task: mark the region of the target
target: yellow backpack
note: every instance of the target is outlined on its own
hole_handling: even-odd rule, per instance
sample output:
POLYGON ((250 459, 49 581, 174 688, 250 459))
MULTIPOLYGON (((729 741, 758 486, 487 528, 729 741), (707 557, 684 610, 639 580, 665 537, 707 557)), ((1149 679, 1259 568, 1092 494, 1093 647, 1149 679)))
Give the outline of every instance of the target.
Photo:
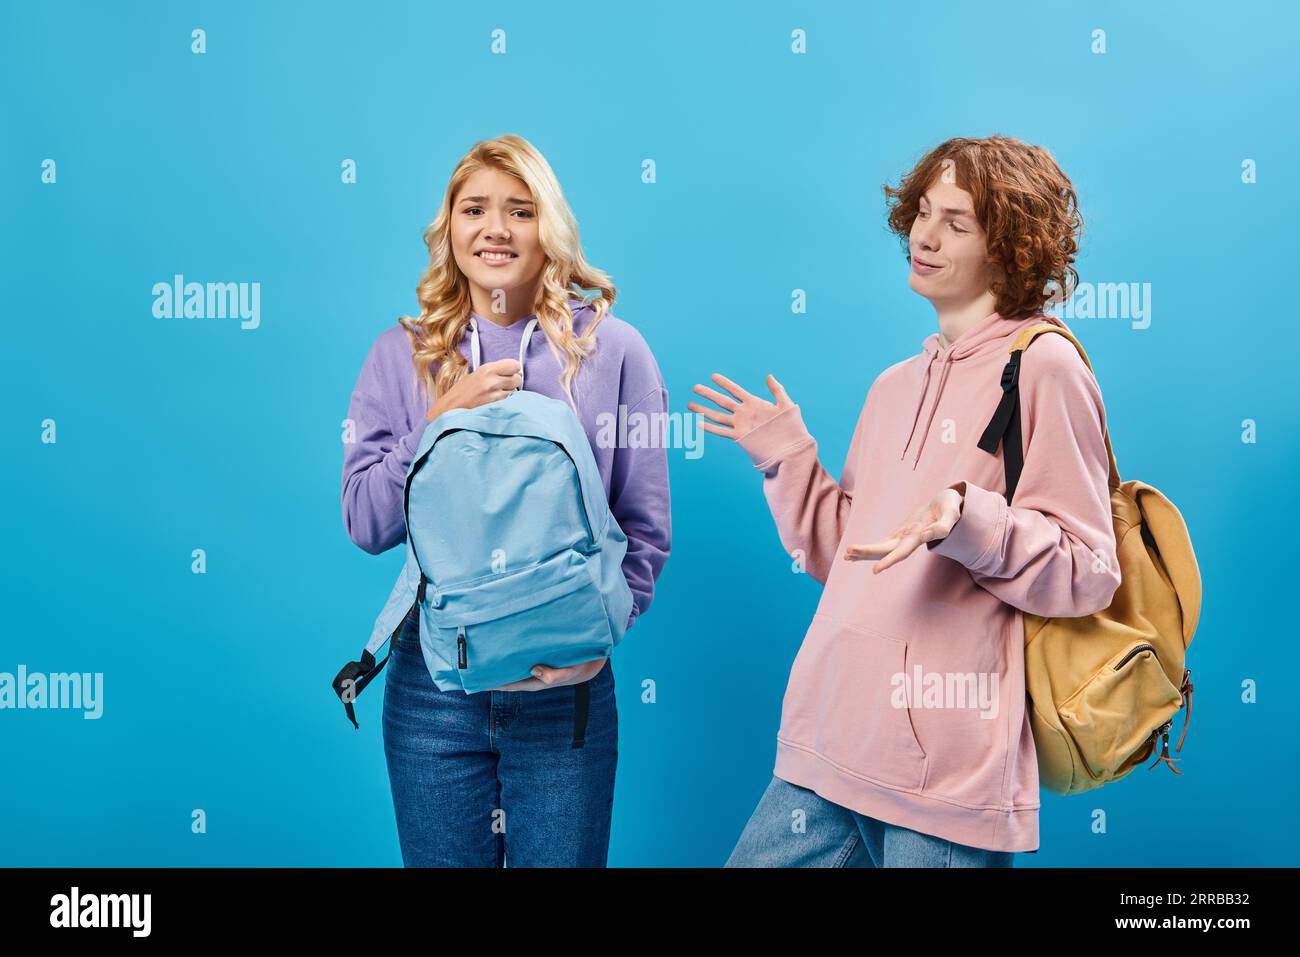
MULTIPOLYGON (((1121 582, 1108 609, 1079 618, 1046 618, 1025 613, 1025 676, 1041 786, 1062 795, 1082 793, 1123 777, 1153 754, 1159 738, 1163 748, 1151 766, 1161 762, 1180 775, 1167 750, 1172 719, 1186 699, 1187 711, 1177 749, 1180 753, 1191 713, 1192 685, 1184 656, 1199 620, 1202 581, 1184 520, 1173 504, 1154 488, 1137 480, 1121 482, 1108 431, 1105 438, 1110 463, 1109 486, 1121 582)), ((1023 462, 1018 391, 1019 362, 1024 349, 1041 333, 1057 333, 1071 340, 1091 372, 1092 367, 1082 346, 1060 326, 1043 322, 1024 329, 1014 342, 1002 377, 1003 397, 978 446, 993 454, 1002 441, 1008 504, 1013 496, 1023 462)))

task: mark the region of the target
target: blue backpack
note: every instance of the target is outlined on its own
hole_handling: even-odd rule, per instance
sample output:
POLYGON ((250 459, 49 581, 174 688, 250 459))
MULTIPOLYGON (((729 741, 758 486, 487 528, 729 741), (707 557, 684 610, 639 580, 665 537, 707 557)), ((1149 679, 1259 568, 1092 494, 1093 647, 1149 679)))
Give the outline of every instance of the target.
MULTIPOLYGON (((351 702, 385 666, 406 616, 418 614, 421 650, 435 685, 443 691, 478 692, 530 677, 531 666, 565 667, 607 656, 624 636, 633 600, 621 567, 628 540, 611 513, 588 439, 572 409, 564 402, 520 389, 501 400, 470 409, 452 409, 438 416, 424 431, 405 479, 406 562, 359 660, 344 667, 332 682, 351 722, 358 727, 351 702), (376 665, 375 653, 389 641, 389 654, 376 665)), ((582 746, 588 684, 576 685, 574 747, 582 746)), ((478 329, 471 318, 472 370, 479 366, 478 329)), ((521 367, 535 319, 525 328, 520 353, 521 367)))

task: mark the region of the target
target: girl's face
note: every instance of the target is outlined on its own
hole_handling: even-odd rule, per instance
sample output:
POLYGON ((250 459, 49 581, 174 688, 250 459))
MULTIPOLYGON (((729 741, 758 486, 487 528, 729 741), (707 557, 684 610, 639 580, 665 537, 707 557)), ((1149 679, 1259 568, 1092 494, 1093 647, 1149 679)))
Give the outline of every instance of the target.
POLYGON ((986 252, 986 233, 976 219, 971 195, 953 183, 945 183, 938 177, 920 199, 918 213, 912 225, 909 238, 910 260, 909 287, 936 305, 956 307, 972 302, 990 290, 992 274, 984 259, 986 252))
POLYGON ((530 191, 523 181, 497 169, 479 169, 466 180, 455 199, 452 208, 451 245, 456 264, 480 294, 490 299, 492 311, 513 311, 516 296, 528 297, 530 306, 545 259, 538 237, 537 210, 530 191))

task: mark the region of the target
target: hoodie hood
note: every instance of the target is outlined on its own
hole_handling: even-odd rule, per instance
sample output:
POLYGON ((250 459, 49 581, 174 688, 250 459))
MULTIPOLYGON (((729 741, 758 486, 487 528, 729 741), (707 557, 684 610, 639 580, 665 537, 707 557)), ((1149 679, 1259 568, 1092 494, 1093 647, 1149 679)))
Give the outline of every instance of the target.
POLYGON ((931 379, 937 377, 937 388, 917 444, 912 465, 914 470, 919 460, 936 410, 940 402, 949 373, 954 364, 969 358, 986 356, 996 352, 1009 358, 1009 349, 1015 335, 1028 325, 1046 321, 1065 328, 1064 323, 1052 314, 1040 313, 1019 319, 1006 319, 994 312, 968 329, 945 348, 941 346, 939 332, 930 333, 922 342, 922 353, 918 358, 925 366, 912 425, 906 442, 900 454, 900 459, 905 458, 917 433, 917 425, 928 394, 931 379), (935 370, 936 363, 939 367, 936 377, 935 370))
MULTIPOLYGON (((591 304, 576 298, 570 297, 566 302, 573 318, 574 332, 579 335, 594 315, 595 307, 591 304)), ((493 321, 485 317, 470 308, 470 328, 485 323, 493 321)), ((524 328, 526 323, 530 320, 536 319, 538 313, 532 312, 507 327, 497 327, 505 329, 524 328)))
MULTIPOLYGON (((471 309, 468 324, 462 335, 462 341, 467 338, 469 343, 471 370, 476 369, 481 364, 482 340, 489 339, 494 345, 493 352, 498 352, 508 345, 511 351, 517 350, 521 370, 525 367, 534 334, 539 328, 536 311, 531 313, 508 326, 501 326, 471 309)), ((579 299, 570 297, 567 302, 572 318, 574 336, 581 336, 594 316, 595 307, 579 299)), ((558 353, 552 347, 552 351, 558 359, 558 353)))

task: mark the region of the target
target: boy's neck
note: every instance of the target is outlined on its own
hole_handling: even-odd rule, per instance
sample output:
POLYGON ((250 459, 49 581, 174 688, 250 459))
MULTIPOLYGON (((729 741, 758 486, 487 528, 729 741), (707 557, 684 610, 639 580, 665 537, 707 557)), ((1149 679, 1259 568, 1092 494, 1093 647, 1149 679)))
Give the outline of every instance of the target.
POLYGON ((936 309, 939 328, 939 346, 945 349, 968 330, 986 318, 995 311, 995 298, 991 292, 987 292, 976 299, 959 305, 937 305, 936 309))

